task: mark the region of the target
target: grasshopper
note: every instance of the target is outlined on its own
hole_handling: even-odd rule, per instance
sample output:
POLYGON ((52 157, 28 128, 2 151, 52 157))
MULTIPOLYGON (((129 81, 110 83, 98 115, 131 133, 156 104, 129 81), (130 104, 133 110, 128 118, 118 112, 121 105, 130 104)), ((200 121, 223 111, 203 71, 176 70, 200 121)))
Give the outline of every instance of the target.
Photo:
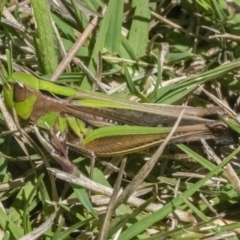
MULTIPOLYGON (((171 127, 174 123, 183 109, 185 109, 180 125, 170 141, 170 143, 176 143, 197 141, 202 138, 214 140, 216 144, 235 143, 235 138, 231 132, 218 118, 218 114, 223 114, 224 112, 221 107, 215 107, 204 109, 156 104, 145 104, 129 101, 116 99, 103 94, 71 88, 43 80, 37 78, 29 74, 23 73, 14 73, 7 78, 7 84, 4 85, 3 92, 5 103, 8 108, 14 108, 18 116, 22 119, 43 128, 50 127, 63 133, 73 133, 77 137, 84 135, 84 139, 81 143, 81 147, 94 152, 96 156, 102 157, 123 155, 146 149, 160 144, 171 130, 171 127)), ((76 149, 77 145, 69 143, 70 147, 76 149)))

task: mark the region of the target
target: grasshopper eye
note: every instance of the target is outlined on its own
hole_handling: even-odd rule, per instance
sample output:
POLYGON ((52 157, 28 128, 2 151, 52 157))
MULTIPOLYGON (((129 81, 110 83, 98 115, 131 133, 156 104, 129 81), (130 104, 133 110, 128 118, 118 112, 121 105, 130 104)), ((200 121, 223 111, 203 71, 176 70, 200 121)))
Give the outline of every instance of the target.
POLYGON ((16 102, 21 102, 25 100, 26 100, 26 99, 28 95, 28 90, 26 86, 20 83, 14 83, 13 88, 13 101, 16 102))

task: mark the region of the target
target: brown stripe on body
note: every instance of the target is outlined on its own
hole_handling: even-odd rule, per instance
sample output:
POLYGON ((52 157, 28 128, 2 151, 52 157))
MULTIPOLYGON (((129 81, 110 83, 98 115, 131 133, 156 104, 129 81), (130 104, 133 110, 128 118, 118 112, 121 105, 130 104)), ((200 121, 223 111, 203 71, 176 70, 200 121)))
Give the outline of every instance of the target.
POLYGON ((57 112, 61 113, 63 109, 68 103, 69 101, 61 99, 55 98, 45 95, 40 92, 36 92, 37 99, 34 105, 32 113, 30 117, 30 120, 33 122, 37 122, 39 118, 43 116, 45 114, 52 112, 57 112))
MULTIPOLYGON (((96 156, 102 157, 115 156, 123 155, 143 150, 152 147, 159 145, 163 142, 166 137, 167 137, 168 133, 157 133, 155 134, 140 134, 107 136, 96 139, 84 145, 85 148, 89 150, 94 152, 96 156)), ((194 142, 198 141, 202 138, 206 140, 212 140, 214 144, 218 145, 233 144, 237 142, 237 138, 231 130, 227 128, 220 122, 218 122, 218 127, 216 127, 216 124, 209 125, 201 124, 189 126, 184 126, 178 127, 172 138, 170 139, 169 144, 194 142)))

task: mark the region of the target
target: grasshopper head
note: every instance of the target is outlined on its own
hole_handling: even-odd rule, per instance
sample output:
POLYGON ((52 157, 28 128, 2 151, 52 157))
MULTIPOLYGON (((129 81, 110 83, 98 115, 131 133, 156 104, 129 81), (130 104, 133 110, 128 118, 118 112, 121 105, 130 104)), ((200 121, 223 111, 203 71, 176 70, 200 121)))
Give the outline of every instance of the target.
POLYGON ((24 73, 14 73, 8 77, 7 82, 4 86, 3 89, 3 95, 5 104, 8 109, 15 109, 17 115, 23 119, 28 119, 30 116, 34 105, 36 100, 36 95, 35 97, 34 91, 37 91, 38 87, 38 83, 36 78, 34 76, 24 73))

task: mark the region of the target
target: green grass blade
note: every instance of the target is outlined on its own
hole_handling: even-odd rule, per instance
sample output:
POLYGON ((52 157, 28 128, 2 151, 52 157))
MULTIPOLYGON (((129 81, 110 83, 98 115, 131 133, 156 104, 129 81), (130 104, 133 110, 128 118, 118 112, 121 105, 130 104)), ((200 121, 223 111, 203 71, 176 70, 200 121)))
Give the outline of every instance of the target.
POLYGON ((40 53, 41 55, 41 62, 43 62, 44 68, 46 74, 50 74, 53 73, 56 68, 58 64, 58 61, 56 45, 56 41, 54 33, 52 26, 50 13, 49 10, 49 4, 47 0, 31 0, 31 3, 34 10, 34 14, 36 21, 38 29, 39 43, 39 49, 41 49, 40 53))
MULTIPOLYGON (((130 239, 143 231, 153 224, 162 219, 166 216, 174 210, 172 209, 178 208, 183 202, 182 197, 186 198, 190 197, 192 195, 209 179, 220 172, 221 172, 222 167, 226 165, 231 159, 231 157, 225 159, 217 166, 216 166, 214 170, 210 172, 202 179, 196 183, 194 184, 192 188, 187 190, 183 193, 181 197, 177 197, 170 202, 166 204, 165 205, 164 207, 150 215, 144 218, 126 230, 120 235, 119 240, 126 240, 130 239)), ((240 152, 240 148, 239 148, 233 153, 236 154, 240 152)))
POLYGON ((20 227, 12 221, 10 217, 4 212, 2 208, 0 208, 0 216, 1 214, 0 223, 1 228, 5 230, 5 231, 9 231, 11 234, 11 238, 9 239, 13 239, 17 240, 21 238, 19 237, 22 237, 24 233, 22 227, 20 227))
POLYGON ((133 0, 132 5, 135 9, 135 10, 131 27, 129 34, 129 42, 137 58, 139 58, 143 57, 146 53, 146 49, 148 41, 149 26, 150 12, 149 5, 149 1, 147 0, 143 1, 133 0))
POLYGON ((123 0, 111 0, 109 3, 107 11, 105 17, 107 19, 109 19, 104 23, 108 25, 103 27, 106 29, 106 35, 104 47, 111 53, 113 54, 117 54, 119 53, 119 49, 121 42, 121 29, 122 25, 123 9, 123 0))

